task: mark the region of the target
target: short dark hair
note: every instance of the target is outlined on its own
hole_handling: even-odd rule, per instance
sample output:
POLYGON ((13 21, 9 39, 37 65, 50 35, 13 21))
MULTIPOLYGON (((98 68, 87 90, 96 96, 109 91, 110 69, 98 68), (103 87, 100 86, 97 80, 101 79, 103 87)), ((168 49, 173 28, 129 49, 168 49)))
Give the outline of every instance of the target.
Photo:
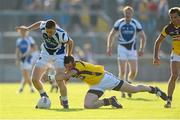
POLYGON ((51 20, 47 20, 46 23, 45 28, 49 29, 54 28, 55 28, 56 24, 56 22, 54 20, 50 19, 51 20))
POLYGON ((178 7, 174 7, 170 9, 169 10, 169 14, 172 14, 177 13, 179 17, 180 15, 180 8, 178 7))
POLYGON ((70 56, 65 56, 64 59, 64 64, 69 64, 71 61, 73 64, 74 60, 74 57, 70 56))

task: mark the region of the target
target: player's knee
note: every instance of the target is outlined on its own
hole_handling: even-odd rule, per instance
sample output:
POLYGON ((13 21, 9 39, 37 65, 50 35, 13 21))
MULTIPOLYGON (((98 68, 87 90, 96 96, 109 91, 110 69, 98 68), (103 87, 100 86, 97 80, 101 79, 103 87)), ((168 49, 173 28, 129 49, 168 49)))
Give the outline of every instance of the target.
POLYGON ((128 76, 132 79, 134 79, 136 77, 137 73, 136 71, 131 71, 130 75, 128 76))
POLYGON ((136 85, 138 86, 133 86, 130 91, 130 93, 136 93, 141 91, 141 87, 143 86, 139 85, 136 85))
POLYGON ((171 77, 170 81, 176 82, 176 81, 178 78, 178 74, 174 73, 171 75, 171 77))
POLYGON ((176 80, 178 77, 178 73, 174 73, 173 75, 172 73, 172 77, 176 80))
POLYGON ((89 101, 84 103, 84 108, 88 109, 92 109, 96 108, 96 106, 94 102, 93 101, 89 101))
POLYGON ((120 71, 119 74, 120 77, 123 77, 125 75, 125 71, 120 71))
POLYGON ((33 83, 35 83, 39 82, 39 79, 33 78, 31 79, 33 83))
POLYGON ((56 74, 55 77, 56 81, 63 81, 62 77, 63 79, 63 74, 62 73, 60 74, 56 74))
POLYGON ((92 103, 85 103, 84 106, 84 108, 89 109, 94 109, 95 107, 96 106, 92 103))

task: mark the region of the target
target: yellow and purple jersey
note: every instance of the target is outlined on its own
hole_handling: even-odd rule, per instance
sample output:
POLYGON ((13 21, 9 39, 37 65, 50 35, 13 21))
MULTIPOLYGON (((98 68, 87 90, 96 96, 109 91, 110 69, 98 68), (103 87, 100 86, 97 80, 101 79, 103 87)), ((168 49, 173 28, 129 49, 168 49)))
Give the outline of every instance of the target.
POLYGON ((89 63, 81 61, 76 61, 75 63, 75 67, 72 69, 76 71, 76 74, 73 74, 72 78, 73 77, 77 78, 85 82, 89 85, 91 86, 99 83, 103 77, 105 72, 104 67, 105 66, 97 65, 96 65, 89 63))
POLYGON ((167 25, 163 28, 163 29, 161 33, 161 34, 165 37, 168 35, 172 37, 173 38, 172 41, 173 39, 172 44, 173 49, 172 47, 172 52, 178 55, 180 55, 180 25, 176 26, 175 26, 171 23, 167 25))

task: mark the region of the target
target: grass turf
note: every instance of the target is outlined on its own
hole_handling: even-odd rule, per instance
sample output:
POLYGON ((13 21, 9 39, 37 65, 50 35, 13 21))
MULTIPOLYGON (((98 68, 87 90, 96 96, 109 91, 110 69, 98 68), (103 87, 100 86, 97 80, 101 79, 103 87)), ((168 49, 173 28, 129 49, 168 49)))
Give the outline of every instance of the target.
MULTIPOLYGON (((111 91, 106 91, 102 98, 107 97, 114 95, 117 97, 119 102, 123 105, 124 109, 116 109, 109 106, 103 107, 99 109, 84 109, 83 107, 84 97, 89 87, 85 84, 75 83, 70 83, 67 85, 68 89, 68 94, 70 109, 66 110, 61 108, 59 101, 59 94, 54 92, 49 94, 50 85, 45 84, 45 88, 48 92, 48 94, 52 103, 51 109, 47 110, 39 109, 35 109, 35 106, 39 98, 39 92, 31 93, 27 85, 24 92, 20 94, 16 93, 20 84, 8 84, 4 83, 0 85, 0 119, 58 119, 64 119, 62 120, 71 119, 180 119, 180 93, 179 95, 180 87, 180 83, 177 83, 173 99, 172 108, 166 109, 163 107, 165 103, 164 101, 152 94, 146 93, 137 93, 133 95, 131 99, 128 98, 122 99, 119 92, 111 91)), ((143 84, 159 86, 163 91, 166 91, 167 83, 159 83, 152 82, 148 83, 143 84)))

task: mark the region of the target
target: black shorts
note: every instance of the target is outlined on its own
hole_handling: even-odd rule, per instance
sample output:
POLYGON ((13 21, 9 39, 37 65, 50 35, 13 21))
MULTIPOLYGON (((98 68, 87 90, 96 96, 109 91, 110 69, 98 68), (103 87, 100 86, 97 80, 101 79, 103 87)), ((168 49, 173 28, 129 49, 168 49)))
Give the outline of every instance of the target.
POLYGON ((99 90, 90 89, 90 91, 89 89, 87 93, 91 93, 97 95, 99 99, 103 94, 105 93, 99 90))

